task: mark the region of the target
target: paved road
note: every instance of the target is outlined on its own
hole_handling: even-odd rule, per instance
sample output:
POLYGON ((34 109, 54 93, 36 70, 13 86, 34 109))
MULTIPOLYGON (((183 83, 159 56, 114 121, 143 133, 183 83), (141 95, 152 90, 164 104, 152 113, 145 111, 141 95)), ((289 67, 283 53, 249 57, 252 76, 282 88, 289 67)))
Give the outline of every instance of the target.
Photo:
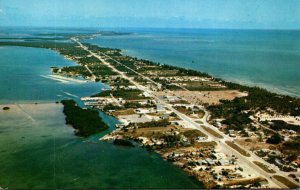
MULTIPOLYGON (((252 173, 258 176, 264 176, 268 181, 270 186, 275 187, 286 188, 288 187, 272 177, 273 175, 266 172, 255 164, 254 165, 253 161, 257 161, 268 164, 262 159, 250 151, 251 157, 246 157, 242 155, 237 151, 226 144, 225 141, 233 141, 234 139, 222 133, 217 132, 223 136, 223 140, 214 136, 201 127, 200 124, 196 123, 193 119, 183 114, 175 109, 168 103, 159 97, 155 95, 153 91, 152 91, 146 87, 141 85, 126 75, 122 72, 118 70, 109 63, 103 59, 104 56, 113 60, 117 63, 122 65, 134 72, 145 79, 157 85, 160 85, 149 78, 137 72, 126 66, 109 56, 101 52, 101 56, 91 51, 85 46, 81 43, 75 38, 71 39, 78 44, 81 48, 89 52, 93 56, 100 60, 104 64, 111 68, 114 71, 129 81, 133 84, 139 89, 151 95, 155 99, 167 108, 179 116, 185 123, 189 128, 197 129, 208 136, 211 139, 217 143, 221 148, 224 153, 228 155, 235 155, 238 159, 238 163, 252 173)), ((208 123, 207 120, 209 114, 207 110, 203 110, 205 111, 205 115, 202 119, 203 125, 212 129, 212 130, 216 130, 216 128, 208 123)), ((277 176, 278 174, 286 177, 286 174, 282 172, 277 170, 276 172, 277 176)), ((90 69, 86 66, 87 69, 94 75, 90 69)))

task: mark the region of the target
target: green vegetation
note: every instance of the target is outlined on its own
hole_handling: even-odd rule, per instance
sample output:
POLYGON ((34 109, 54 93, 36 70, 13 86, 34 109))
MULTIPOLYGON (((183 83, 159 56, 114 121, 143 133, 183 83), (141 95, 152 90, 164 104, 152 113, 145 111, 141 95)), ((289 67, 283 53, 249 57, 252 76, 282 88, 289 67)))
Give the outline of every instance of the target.
POLYGON ((126 79, 119 77, 116 78, 110 81, 113 85, 126 86, 127 86, 131 85, 130 81, 126 79))
POLYGON ((269 138, 268 138, 266 142, 270 144, 277 144, 281 143, 281 142, 283 139, 280 134, 276 133, 274 134, 269 138))
POLYGON ((108 104, 103 107, 103 111, 116 110, 114 111, 118 110, 121 110, 122 108, 122 107, 115 105, 114 105, 110 103, 111 104, 108 104))
POLYGON ((229 115, 228 115, 226 120, 222 121, 222 125, 223 124, 227 125, 227 128, 225 129, 229 130, 231 129, 239 131, 243 130, 244 128, 243 126, 251 123, 253 121, 249 118, 250 114, 246 113, 240 113, 232 111, 233 112, 229 115))
POLYGON ((271 123, 270 128, 277 131, 280 130, 286 129, 287 130, 292 130, 296 132, 300 132, 300 126, 298 125, 289 124, 284 121, 280 120, 272 120, 271 123))
POLYGON ((120 64, 121 62, 124 66, 125 65, 131 69, 136 71, 137 70, 138 70, 135 63, 136 60, 132 58, 127 56, 123 56, 120 60, 119 58, 120 64))
POLYGON ((63 100, 60 102, 64 105, 64 109, 63 111, 66 116, 66 124, 70 124, 71 125, 76 129, 75 134, 79 136, 86 137, 98 133, 107 129, 108 129, 108 127, 102 120, 99 116, 99 115, 98 111, 87 109, 83 109, 76 105, 75 101, 73 100, 63 100))
POLYGON ((219 88, 207 86, 186 86, 185 88, 191 91, 217 91, 224 90, 227 88, 219 87, 219 88))
POLYGON ((84 57, 89 55, 89 53, 76 45, 75 43, 65 43, 63 42, 59 43, 44 41, 39 41, 37 42, 0 42, 0 46, 21 46, 25 47, 44 48, 54 50, 55 50, 62 54, 63 55, 65 55, 73 57, 84 57))
POLYGON ((123 106, 119 106, 111 104, 111 103, 106 105, 103 107, 103 111, 116 110, 116 111, 119 110, 127 109, 131 108, 135 109, 136 108, 147 108, 152 106, 150 105, 141 105, 140 103, 136 102, 126 102, 123 106))
POLYGON ((59 69, 60 68, 55 67, 51 67, 53 73, 58 73, 59 69))
POLYGON ((16 37, 18 38, 14 37, 0 37, 0 40, 14 40, 18 39, 19 40, 23 40, 28 42, 33 41, 50 41, 63 40, 67 40, 67 38, 61 37, 49 37, 45 38, 44 36, 44 38, 40 37, 16 37))
POLYGON ((9 107, 4 107, 1 109, 5 110, 9 110, 11 108, 9 107))
POLYGON ((97 76, 106 76, 117 75, 117 73, 115 72, 110 68, 105 65, 97 64, 99 65, 93 65, 89 66, 90 70, 97 76))
POLYGON ((80 75, 86 78, 86 77, 90 77, 92 76, 88 70, 83 66, 68 66, 70 67, 65 67, 61 68, 61 72, 65 74, 74 75, 80 75))
POLYGON ((100 60, 93 56, 89 57, 83 57, 78 59, 78 60, 81 64, 86 65, 98 63, 100 62, 100 60))
POLYGON ((263 182, 267 181, 267 180, 261 177, 256 177, 258 178, 254 178, 239 180, 229 180, 224 183, 222 187, 222 188, 226 189, 230 189, 234 185, 238 186, 237 189, 247 189, 251 188, 251 190, 254 186, 254 189, 258 189, 258 187, 261 187, 261 182, 263 182))
MULTIPOLYGON (((92 75, 87 69, 85 66, 68 66, 70 67, 65 67, 61 68, 61 73, 65 74, 74 75, 80 75, 86 78, 87 77, 91 77, 92 75)), ((89 66, 89 68, 93 73, 95 75, 99 77, 103 77, 107 76, 116 75, 116 73, 110 68, 104 65, 91 65, 93 66, 89 66)), ((56 74, 58 70, 57 68, 56 72, 56 74)), ((55 72, 54 70, 53 68, 53 72, 55 72)))
POLYGON ((95 97, 107 97, 111 94, 116 98, 122 98, 126 100, 131 100, 148 99, 141 95, 142 93, 142 91, 137 89, 114 89, 116 90, 112 90, 104 91, 95 95, 92 96, 95 97))
MULTIPOLYGON (((201 72, 168 65, 164 65, 150 61, 127 56, 122 56, 120 49, 103 48, 89 44, 83 44, 94 52, 99 54, 101 52, 112 57, 122 63, 122 65, 111 59, 106 60, 109 62, 121 71, 126 72, 128 75, 137 76, 134 72, 127 68, 128 67, 136 71, 149 76, 146 71, 156 71, 154 81, 159 80, 164 89, 179 90, 182 88, 158 78, 160 76, 195 76, 209 78, 212 84, 220 84, 227 87, 227 89, 236 90, 248 92, 248 96, 237 98, 231 101, 221 101, 221 105, 216 105, 208 106, 209 111, 212 113, 212 118, 224 118, 223 124, 226 124, 228 130, 232 129, 240 131, 242 130, 251 123, 249 116, 258 111, 265 111, 270 108, 281 114, 288 114, 294 116, 300 116, 300 100, 296 98, 269 92, 261 88, 244 86, 234 83, 228 82, 215 78, 215 79, 206 73, 201 72)), ((91 70, 98 76, 114 75, 115 73, 105 66, 98 63, 100 61, 94 57, 87 57, 88 53, 84 50, 76 46, 76 43, 56 43, 44 41, 42 42, 0 42, 0 45, 11 45, 31 47, 47 48, 55 50, 64 55, 72 57, 80 63, 83 64, 88 64, 91 70)), ((127 100, 140 99, 144 98, 143 96, 139 96, 139 92, 128 91, 124 90, 117 90, 112 94, 116 97, 121 97, 127 100)), ((222 87, 214 87, 204 82, 200 82, 196 85, 187 85, 186 88, 193 90, 214 90, 225 89, 222 87)), ((277 124, 278 122, 270 126, 275 129, 273 130, 288 129, 299 131, 299 127, 295 127, 288 124, 277 124)), ((105 79, 98 77, 97 81, 107 82, 107 79, 105 79)), ((90 75, 84 71, 78 71, 84 76, 90 75)), ((101 96, 100 94, 94 96, 101 96)))
POLYGON ((300 136, 295 136, 297 137, 294 137, 287 141, 282 144, 281 151, 289 154, 295 154, 299 156, 300 154, 299 150, 300 144, 300 136))
POLYGON ((175 145, 179 143, 180 139, 180 136, 178 135, 164 135, 163 138, 166 143, 167 141, 167 147, 172 148, 170 147, 175 147, 175 145))
POLYGON ((288 141, 283 143, 284 147, 291 149, 298 149, 300 146, 300 136, 297 136, 291 140, 288 141))
POLYGON ((200 126, 203 128, 208 132, 214 136, 218 138, 219 138, 223 139, 223 136, 219 134, 219 133, 212 129, 203 125, 200 126))
POLYGON ((125 146, 134 147, 133 143, 131 141, 123 139, 116 139, 112 142, 116 145, 120 145, 125 146))
POLYGON ((233 83, 227 82, 222 81, 222 83, 228 87, 229 89, 233 89, 241 91, 247 91, 249 96, 237 98, 233 101, 223 102, 223 108, 225 104, 225 107, 233 109, 236 108, 239 110, 266 110, 267 108, 271 108, 277 112, 283 114, 289 114, 293 116, 300 116, 300 99, 294 98, 289 96, 281 95, 267 91, 267 90, 257 87, 250 87, 237 84, 233 83))
POLYGON ((207 135, 206 135, 200 131, 198 130, 189 130, 184 132, 183 131, 183 135, 187 137, 187 138, 194 139, 200 136, 201 137, 207 137, 207 135))
POLYGON ((289 180, 282 176, 276 175, 272 176, 277 180, 284 184, 285 185, 289 188, 295 189, 299 188, 299 186, 289 180))
POLYGON ((219 105, 212 105, 207 108, 211 111, 213 119, 214 118, 222 118, 226 119, 222 121, 222 124, 226 124, 228 128, 229 129, 227 130, 232 129, 240 131, 244 129, 244 127, 243 126, 251 123, 251 119, 249 118, 250 114, 242 112, 242 111, 250 109, 249 108, 245 103, 245 102, 238 98, 235 99, 231 101, 227 100, 220 100, 221 104, 219 105))
MULTIPOLYGON (((251 123, 251 119, 248 117, 254 113, 252 112, 261 111, 265 111, 270 108, 281 114, 288 114, 294 116, 300 116, 300 100, 292 97, 281 95, 269 92, 263 89, 256 87, 249 87, 227 82, 221 82, 225 85, 230 89, 248 92, 248 96, 237 98, 231 101, 226 100, 222 100, 220 105, 216 105, 208 106, 209 111, 212 113, 212 118, 223 118, 225 119, 222 123, 227 125, 227 130, 233 129, 240 131, 242 130, 251 123)), ((270 127, 275 130, 287 129, 291 129, 299 132, 300 128, 294 125, 286 124, 280 121, 275 121, 270 127)))
POLYGON ((265 171, 269 173, 276 173, 276 171, 275 171, 264 164, 260 162, 256 161, 254 161, 254 163, 265 171))
POLYGON ((110 60, 106 60, 113 65, 116 69, 127 74, 128 75, 132 75, 130 76, 134 75, 137 75, 135 72, 129 69, 125 66, 115 62, 114 60, 108 59, 110 60))
POLYGON ((201 72, 190 69, 187 69, 179 67, 168 65, 161 65, 162 68, 168 70, 178 70, 178 71, 176 75, 177 76, 194 76, 205 77, 209 77, 211 76, 206 73, 201 72))
POLYGON ((174 91, 178 90, 182 90, 183 89, 179 86, 172 84, 165 83, 161 83, 162 85, 162 89, 166 89, 174 91))
POLYGON ((87 48, 88 46, 88 49, 94 52, 100 52, 104 53, 109 56, 121 56, 121 50, 119 49, 114 49, 110 48, 100 47, 99 46, 86 43, 83 43, 83 46, 84 44, 87 48))
POLYGON ((240 147, 234 143, 230 141, 226 141, 227 146, 228 145, 237 151, 244 156, 249 157, 251 156, 248 152, 240 147))
POLYGON ((143 107, 140 103, 136 102, 127 102, 124 104, 124 108, 127 108, 125 109, 130 108, 139 108, 143 107))
POLYGON ((137 124, 139 128, 143 128, 158 127, 166 127, 170 125, 171 124, 167 119, 163 119, 165 120, 153 121, 142 123, 137 124))

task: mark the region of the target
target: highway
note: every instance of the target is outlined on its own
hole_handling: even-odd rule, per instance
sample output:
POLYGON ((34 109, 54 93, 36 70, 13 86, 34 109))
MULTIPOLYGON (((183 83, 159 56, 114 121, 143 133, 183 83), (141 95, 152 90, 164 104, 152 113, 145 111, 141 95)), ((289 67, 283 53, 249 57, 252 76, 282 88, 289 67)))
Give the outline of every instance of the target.
MULTIPOLYGON (((289 188, 271 176, 275 174, 271 174, 265 171, 255 164, 254 165, 253 161, 257 161, 269 165, 266 161, 249 151, 251 157, 246 157, 242 155, 237 151, 226 144, 225 141, 233 141, 234 139, 222 133, 218 132, 214 126, 210 125, 207 121, 209 114, 207 110, 205 110, 205 115, 202 119, 203 125, 210 128, 210 129, 214 130, 224 137, 222 139, 218 138, 209 133, 191 118, 183 114, 172 107, 172 105, 166 102, 161 98, 155 95, 153 91, 152 91, 146 87, 141 85, 128 76, 124 73, 118 70, 105 60, 103 57, 109 58, 131 70, 140 76, 149 81, 157 85, 160 85, 149 78, 137 72, 126 66, 109 56, 101 52, 101 56, 91 51, 85 46, 75 38, 70 39, 77 43, 81 48, 85 50, 98 59, 104 64, 111 68, 114 71, 129 81, 133 84, 139 89, 146 92, 150 95, 161 104, 173 112, 182 120, 183 120, 187 127, 191 128, 196 129, 207 135, 211 140, 216 142, 219 146, 221 148, 222 152, 228 155, 235 155, 238 160, 238 164, 245 169, 251 173, 257 176, 261 176, 267 179, 271 187, 284 188, 289 188)), ((285 173, 276 169, 276 175, 280 175, 287 178, 285 173)), ((93 76, 95 76, 89 68, 85 66, 93 76)), ((293 181, 296 184, 300 186, 300 184, 293 181)))

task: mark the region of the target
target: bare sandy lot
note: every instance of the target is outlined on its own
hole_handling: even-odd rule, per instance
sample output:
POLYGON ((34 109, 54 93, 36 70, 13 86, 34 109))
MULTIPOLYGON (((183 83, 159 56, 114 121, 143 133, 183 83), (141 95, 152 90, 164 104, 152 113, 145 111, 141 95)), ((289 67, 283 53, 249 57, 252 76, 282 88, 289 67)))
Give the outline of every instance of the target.
POLYGON ((245 139, 240 139, 236 140, 237 143, 243 147, 244 147, 249 150, 254 150, 267 149, 271 149, 275 147, 274 145, 270 145, 264 142, 260 142, 259 139, 254 138, 254 139, 249 140, 245 141, 245 139))
MULTIPOLYGON (((224 90, 220 91, 200 91, 202 92, 196 91, 171 91, 168 95, 174 95, 183 98, 189 102, 193 104, 202 104, 206 103, 210 105, 215 105, 220 103, 220 100, 224 99, 228 100, 232 100, 237 97, 241 97, 246 96, 249 94, 242 92, 240 92, 236 90, 224 90)), ((165 92, 156 92, 156 95, 160 96, 165 95, 167 95, 168 94, 165 92)))

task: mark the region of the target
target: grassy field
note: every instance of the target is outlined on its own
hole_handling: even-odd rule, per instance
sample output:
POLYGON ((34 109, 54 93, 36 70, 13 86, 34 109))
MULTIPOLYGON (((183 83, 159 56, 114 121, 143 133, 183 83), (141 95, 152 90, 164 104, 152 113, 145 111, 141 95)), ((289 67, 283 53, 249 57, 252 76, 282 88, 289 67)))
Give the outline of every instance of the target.
POLYGON ((203 128, 208 132, 214 136, 218 138, 222 138, 221 139, 224 137, 217 132, 209 128, 202 125, 200 126, 203 128))
POLYGON ((237 145, 232 142, 228 141, 226 141, 227 146, 228 145, 239 152, 241 154, 245 156, 250 157, 251 155, 245 150, 241 148, 237 145))
POLYGON ((251 179, 235 180, 228 181, 224 182, 225 187, 226 186, 239 185, 243 185, 254 184, 258 182, 266 181, 266 179, 259 177, 257 178, 251 179))
POLYGON ((277 175, 272 176, 277 180, 284 184, 288 187, 294 189, 299 188, 299 186, 298 186, 294 183, 284 177, 277 175))
POLYGON ((184 131, 183 134, 188 138, 196 138, 200 136, 201 137, 207 137, 207 135, 206 135, 200 131, 198 130, 189 130, 191 129, 184 131))
POLYGON ((277 172, 275 171, 264 164, 260 162, 256 161, 253 162, 265 171, 269 173, 273 173, 273 174, 277 172))

